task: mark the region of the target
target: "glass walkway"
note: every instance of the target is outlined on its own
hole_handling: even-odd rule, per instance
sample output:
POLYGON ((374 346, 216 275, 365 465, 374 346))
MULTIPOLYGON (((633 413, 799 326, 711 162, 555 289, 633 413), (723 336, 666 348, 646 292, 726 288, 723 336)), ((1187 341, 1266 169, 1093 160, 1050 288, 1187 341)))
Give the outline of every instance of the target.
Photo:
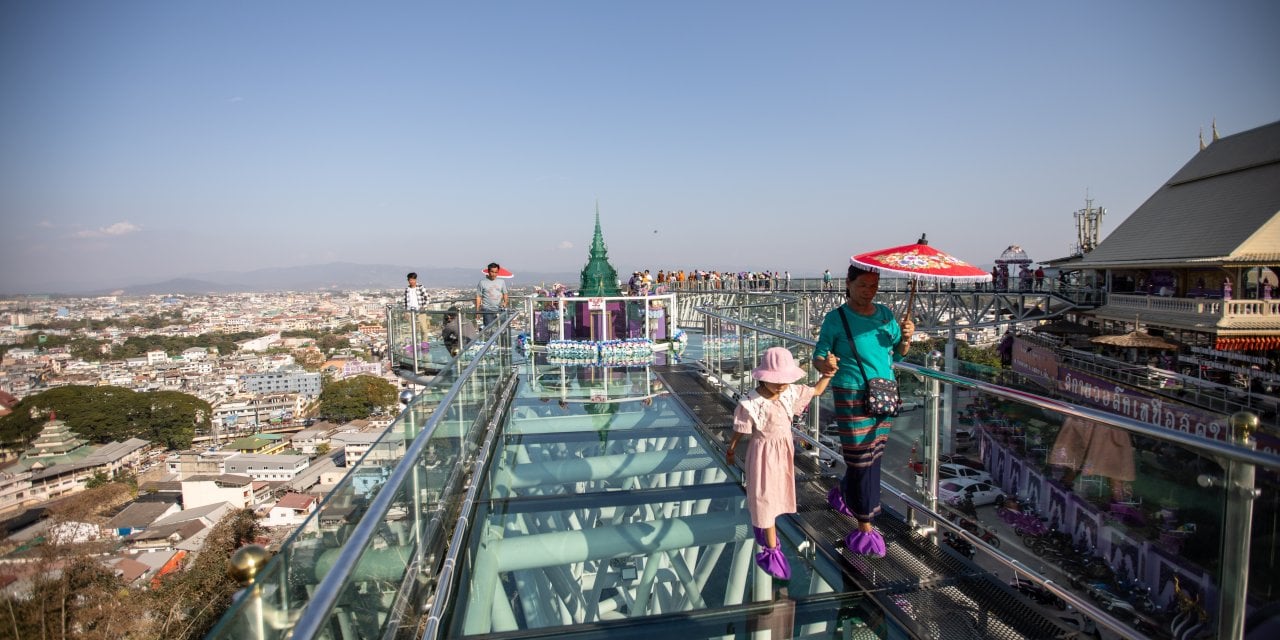
MULTIPOLYGON (((1253 468, 1280 470, 1280 457, 1135 422, 983 380, 982 372, 949 372, 903 364, 903 394, 922 408, 903 411, 885 457, 885 513, 877 521, 890 550, 883 560, 852 556, 838 544, 852 522, 827 508, 825 495, 843 469, 821 430, 830 405, 817 402, 796 429, 798 514, 779 521, 779 535, 793 571, 790 581, 776 581, 757 568, 739 469, 726 465, 724 453, 734 399, 750 382, 743 376, 766 346, 787 346, 804 360, 812 343, 797 331, 825 309, 789 297, 765 295, 707 305, 693 296, 670 314, 692 327, 687 341, 645 357, 576 361, 525 349, 536 313, 508 315, 455 356, 442 348, 443 311, 427 311, 426 323, 399 310, 389 310, 389 342, 409 379, 422 385, 384 437, 358 463, 314 515, 271 557, 241 557, 253 579, 211 635, 216 638, 639 638, 662 634, 674 638, 1050 638, 1105 632, 1108 637, 1197 637, 1223 628, 1210 620, 1232 610, 1209 600, 1258 598, 1248 587, 1248 537, 1217 529, 1213 567, 1200 568, 1173 553, 1144 553, 1157 545, 1107 511, 1090 520, 1092 478, 1083 477, 1074 494, 1049 491, 1047 445, 1068 417, 1084 417, 1159 443, 1169 456, 1214 457, 1225 464, 1216 475, 1253 486, 1253 468), (1073 536, 1131 580, 1158 584, 1151 609, 1067 586, 1093 576, 1058 567, 1066 549, 1047 550, 979 498, 972 513, 938 499, 954 469, 937 456, 961 445, 959 432, 972 439, 971 457, 985 462, 985 482, 1037 505, 1055 525, 1072 524, 1073 536), (1025 597, 1010 578, 1029 580, 1049 601, 1025 597), (1223 570, 1225 561, 1245 568, 1243 581, 1223 570)), ((1224 519, 1243 507, 1217 482, 1196 491, 1224 519)))

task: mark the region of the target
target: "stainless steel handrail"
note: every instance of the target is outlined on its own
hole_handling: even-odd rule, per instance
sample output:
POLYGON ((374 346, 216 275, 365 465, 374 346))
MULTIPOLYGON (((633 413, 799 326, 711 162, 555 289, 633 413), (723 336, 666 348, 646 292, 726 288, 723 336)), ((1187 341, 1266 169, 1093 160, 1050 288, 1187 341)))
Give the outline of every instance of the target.
MULTIPOLYGON (((1144 436, 1168 441, 1224 459, 1280 470, 1280 455, 1252 450, 1174 430, 1160 427, 1108 412, 1039 396, 1020 390, 904 362, 897 362, 895 367, 915 374, 1027 404, 1050 411, 1083 418, 1144 436)), ((738 319, 713 310, 698 308, 699 312, 748 329, 810 346, 817 345, 815 340, 738 319)))
MULTIPOLYGON (((1228 469, 1227 507, 1230 513, 1236 513, 1236 520, 1247 523, 1251 510, 1246 503, 1256 496, 1252 478, 1255 467, 1280 470, 1280 455, 1254 450, 1248 427, 1227 434, 1235 443, 1220 442, 1181 431, 1165 428, 1104 411, 1039 396, 1019 390, 900 361, 895 367, 933 381, 974 390, 1056 413, 1090 420, 1128 432, 1173 443, 1209 457, 1228 469)), ((1044 577, 1031 568, 983 543, 980 538, 959 529, 934 510, 882 481, 881 487, 900 498, 912 509, 918 509, 946 528, 956 532, 973 543, 982 543, 987 553, 1001 563, 1020 572, 1069 602, 1100 625, 1125 636, 1133 635, 1133 630, 1122 622, 1044 577)), ((1223 561, 1231 576, 1223 580, 1224 593, 1244 593, 1247 587, 1249 535, 1248 530, 1222 539, 1223 561)), ((699 307, 695 311, 730 324, 813 347, 814 340, 743 320, 712 310, 699 307)), ((1218 630, 1235 638, 1244 621, 1243 597, 1228 602, 1225 596, 1218 608, 1218 630)), ((931 503, 936 492, 936 448, 930 452, 930 477, 927 491, 931 503)), ((1246 411, 1232 415, 1231 423, 1256 423, 1256 416, 1246 411)), ((1203 478, 1200 483, 1212 485, 1224 482, 1213 478, 1203 478)))
POLYGON ((1144 436, 1169 441, 1226 460, 1245 463, 1280 470, 1280 455, 1247 449, 1227 443, 1196 436, 1192 434, 1156 426, 1112 413, 1039 396, 1023 391, 899 361, 895 367, 938 380, 1058 413, 1083 418, 1144 436))
MULTIPOLYGON (((435 411, 407 449, 400 464, 396 466, 345 543, 332 568, 314 590, 290 636, 299 640, 307 640, 317 637, 361 558, 368 547, 376 528, 382 521, 381 514, 385 513, 409 476, 414 466, 411 461, 421 456, 445 412, 435 411)), ((441 398, 439 406, 448 406, 460 392, 463 384, 481 363, 482 357, 477 357, 461 372, 447 393, 441 398)), ((485 354, 508 328, 516 314, 509 314, 480 349, 485 354)))
MULTIPOLYGON (((451 603, 454 590, 454 573, 458 564, 458 558, 465 550, 465 539, 471 529, 474 506, 478 501, 482 482, 472 482, 464 496, 457 521, 440 572, 437 577, 437 588, 433 603, 427 614, 427 618, 420 638, 424 640, 432 640, 437 637, 447 608, 451 603)), ((491 459, 494 446, 500 435, 499 426, 504 416, 503 412, 497 412, 491 419, 486 437, 476 457, 482 465, 487 465, 491 459)), ((507 386, 496 406, 509 407, 516 383, 513 379, 507 386)))

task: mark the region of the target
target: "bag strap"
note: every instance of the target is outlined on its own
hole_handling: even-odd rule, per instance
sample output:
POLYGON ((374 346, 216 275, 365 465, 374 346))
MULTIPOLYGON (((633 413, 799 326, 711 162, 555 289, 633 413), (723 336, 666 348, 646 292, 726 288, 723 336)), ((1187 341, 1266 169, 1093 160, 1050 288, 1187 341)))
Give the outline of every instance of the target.
POLYGON ((852 335, 849 323, 845 315, 845 305, 839 307, 840 316, 845 332, 855 359, 863 376, 864 384, 869 384, 869 379, 866 373, 857 350, 856 343, 852 335))

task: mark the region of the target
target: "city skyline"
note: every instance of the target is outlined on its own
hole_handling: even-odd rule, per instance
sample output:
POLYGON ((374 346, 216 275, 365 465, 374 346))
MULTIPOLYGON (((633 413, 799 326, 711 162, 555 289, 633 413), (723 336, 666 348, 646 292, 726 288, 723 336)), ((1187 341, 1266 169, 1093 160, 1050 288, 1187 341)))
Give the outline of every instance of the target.
POLYGON ((0 99, 0 216, 0 293, 27 293, 121 287, 209 273, 344 262, 459 269, 496 260, 518 273, 579 271, 586 261, 597 204, 611 260, 620 267, 789 270, 800 277, 843 268, 852 253, 912 242, 924 232, 941 248, 973 263, 990 263, 1007 245, 1020 244, 1037 262, 1067 255, 1076 236, 1072 214, 1090 197, 1106 210, 1104 238, 1197 152, 1197 133, 1231 135, 1280 119, 1280 86, 1273 79, 1280 46, 1268 31, 1280 15, 1273 2, 1235 1, 1221 4, 1076 2, 1066 6, 920 4, 900 8, 838 3, 501 3, 441 7, 397 2, 370 8, 334 3, 176 5, 161 2, 60 4, 3 3, 0 10, 0 75, 9 89, 0 99))

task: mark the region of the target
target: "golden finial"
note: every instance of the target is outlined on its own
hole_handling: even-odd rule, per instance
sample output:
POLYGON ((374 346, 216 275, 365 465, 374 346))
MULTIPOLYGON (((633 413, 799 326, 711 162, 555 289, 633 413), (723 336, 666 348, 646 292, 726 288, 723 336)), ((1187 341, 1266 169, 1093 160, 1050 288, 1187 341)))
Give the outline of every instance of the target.
POLYGON ((1216 117, 1212 121, 1212 140, 1215 141, 1219 140, 1219 135, 1218 131, 1216 127, 1216 117))
POLYGON ((1206 147, 1206 145, 1203 136, 1203 127, 1201 127, 1199 133, 1199 148, 1202 152, 1206 147))
POLYGON ((234 552, 229 560, 228 575, 239 582, 244 587, 251 586, 258 572, 264 567, 271 557, 270 553, 260 545, 247 545, 234 552))

